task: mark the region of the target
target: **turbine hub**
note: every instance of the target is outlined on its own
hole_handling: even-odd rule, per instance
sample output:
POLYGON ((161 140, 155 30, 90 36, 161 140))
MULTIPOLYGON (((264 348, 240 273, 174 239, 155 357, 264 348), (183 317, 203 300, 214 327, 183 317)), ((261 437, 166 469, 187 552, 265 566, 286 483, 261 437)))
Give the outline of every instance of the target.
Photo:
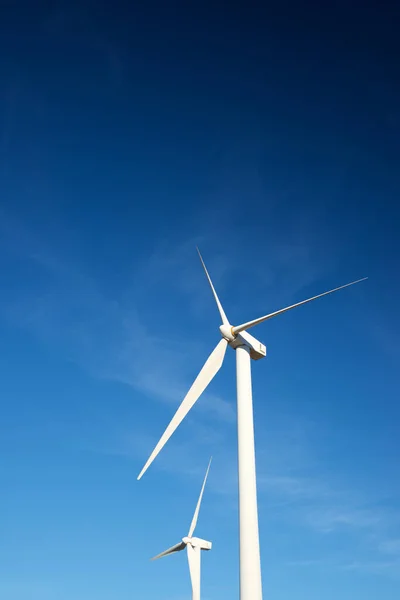
POLYGON ((224 324, 219 327, 222 337, 228 341, 228 342, 232 342, 235 338, 236 337, 233 333, 233 328, 231 325, 227 324, 228 325, 224 324))

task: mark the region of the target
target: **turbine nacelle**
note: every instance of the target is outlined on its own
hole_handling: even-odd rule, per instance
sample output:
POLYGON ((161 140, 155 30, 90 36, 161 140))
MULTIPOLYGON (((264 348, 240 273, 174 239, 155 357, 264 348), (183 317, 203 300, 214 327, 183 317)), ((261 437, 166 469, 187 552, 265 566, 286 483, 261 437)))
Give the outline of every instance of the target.
POLYGON ((245 331, 235 334, 234 329, 230 324, 224 324, 219 327, 222 336, 233 349, 244 345, 248 347, 250 352, 251 359, 258 360, 266 356, 266 346, 254 337, 245 331))
POLYGON ((233 341, 228 344, 234 349, 241 346, 247 346, 250 351, 250 357, 254 360, 258 360, 265 357, 267 352, 266 346, 246 331, 242 331, 242 332, 236 335, 233 341))

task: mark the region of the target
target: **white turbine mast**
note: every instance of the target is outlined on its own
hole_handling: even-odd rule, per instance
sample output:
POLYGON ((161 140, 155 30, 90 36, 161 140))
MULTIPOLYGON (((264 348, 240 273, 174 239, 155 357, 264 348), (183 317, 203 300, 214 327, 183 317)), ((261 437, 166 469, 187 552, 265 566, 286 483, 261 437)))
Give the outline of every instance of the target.
POLYGON ((189 566, 190 576, 192 587, 192 600, 200 600, 201 550, 211 550, 212 546, 211 542, 193 536, 196 527, 205 486, 207 479, 212 459, 210 458, 198 500, 192 520, 187 536, 183 537, 182 541, 154 557, 150 560, 155 560, 183 550, 186 548, 189 566))
POLYGON ((198 248, 197 250, 202 264, 216 302, 222 322, 220 329, 222 338, 210 355, 137 478, 140 479, 222 366, 228 344, 236 351, 237 400, 238 456, 239 506, 240 584, 240 600, 262 600, 262 589, 259 542, 255 457, 253 412, 250 359, 258 360, 266 356, 266 347, 247 332, 248 329, 297 307, 367 279, 367 277, 346 284, 237 326, 232 326, 226 316, 198 248))

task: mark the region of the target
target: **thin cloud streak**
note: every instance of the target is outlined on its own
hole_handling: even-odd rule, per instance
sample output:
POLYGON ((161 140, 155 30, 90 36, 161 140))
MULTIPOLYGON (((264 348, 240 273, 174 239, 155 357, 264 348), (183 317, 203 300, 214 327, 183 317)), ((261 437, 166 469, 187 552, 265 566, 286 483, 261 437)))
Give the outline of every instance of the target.
MULTIPOLYGON (((31 294, 16 298, 3 309, 7 317, 22 327, 32 331, 45 342, 61 346, 61 352, 66 350, 74 361, 89 371, 93 376, 118 381, 133 387, 150 396, 177 406, 188 390, 192 382, 188 374, 188 367, 196 361, 199 371, 208 354, 201 359, 201 348, 197 341, 161 336, 147 325, 146 321, 134 306, 124 307, 121 302, 108 300, 101 295, 92 281, 67 263, 58 259, 43 248, 43 244, 36 245, 35 237, 19 226, 18 237, 28 251, 27 258, 47 274, 46 284, 31 294), (157 359, 156 368, 153 360, 156 355, 157 359)), ((226 422, 234 422, 235 415, 233 406, 221 397, 206 393, 199 406, 226 422)), ((142 290, 146 288, 145 282, 138 282, 137 287, 142 290)), ((10 235, 10 239, 14 240, 16 236, 10 235)))

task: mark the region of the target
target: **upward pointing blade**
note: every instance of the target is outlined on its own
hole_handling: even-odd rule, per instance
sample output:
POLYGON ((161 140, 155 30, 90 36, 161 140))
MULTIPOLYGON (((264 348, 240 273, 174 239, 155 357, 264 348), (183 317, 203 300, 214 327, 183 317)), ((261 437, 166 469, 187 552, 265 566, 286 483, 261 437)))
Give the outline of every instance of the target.
POLYGON ((201 560, 201 549, 198 547, 193 547, 190 543, 186 545, 187 551, 190 574, 191 581, 192 587, 192 600, 200 600, 200 582, 201 560))
POLYGON ((196 507, 191 524, 188 535, 189 539, 190 538, 192 537, 197 523, 200 507, 204 491, 204 490, 208 475, 212 459, 212 457, 211 457, 209 462, 205 476, 200 493, 196 507))
POLYGON ((206 267, 202 257, 198 248, 197 247, 197 251, 199 255, 201 262, 209 283, 216 302, 222 321, 223 325, 229 325, 229 322, 227 318, 223 308, 218 297, 206 267))
POLYGON ((158 454, 200 396, 220 369, 222 365, 228 343, 224 338, 217 345, 210 355, 169 424, 139 475, 137 479, 139 480, 158 454))
POLYGON ((318 295, 284 308, 252 321, 247 322, 243 324, 232 328, 232 333, 237 334, 250 328, 269 319, 284 313, 294 308, 310 302, 316 299, 320 298, 324 296, 345 288, 367 279, 369 279, 366 277, 352 282, 333 289, 318 295))

